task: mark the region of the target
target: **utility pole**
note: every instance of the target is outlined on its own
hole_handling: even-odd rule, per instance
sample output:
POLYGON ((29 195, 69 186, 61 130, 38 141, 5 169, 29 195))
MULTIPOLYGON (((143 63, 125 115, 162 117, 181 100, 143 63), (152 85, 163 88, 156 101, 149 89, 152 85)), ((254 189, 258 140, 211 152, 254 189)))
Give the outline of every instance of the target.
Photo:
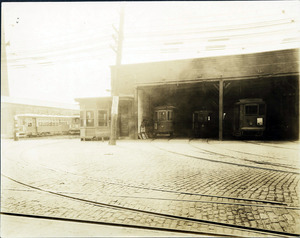
POLYGON ((5 32, 4 19, 3 15, 2 13, 1 20, 1 59, 1 96, 9 96, 9 87, 8 78, 7 65, 7 61, 6 48, 8 44, 5 43, 5 35, 4 30, 5 32))
POLYGON ((223 79, 220 79, 219 82, 219 140, 222 141, 223 139, 223 96, 224 84, 223 79))
POLYGON ((113 37, 115 40, 117 44, 117 50, 116 50, 112 47, 113 49, 116 53, 116 64, 115 69, 112 80, 112 97, 113 95, 111 114, 111 125, 110 138, 109 145, 116 145, 118 118, 119 90, 119 70, 121 63, 122 54, 123 38, 124 16, 124 7, 122 4, 120 15, 119 30, 118 30, 113 26, 114 29, 118 35, 117 39, 113 34, 113 37))

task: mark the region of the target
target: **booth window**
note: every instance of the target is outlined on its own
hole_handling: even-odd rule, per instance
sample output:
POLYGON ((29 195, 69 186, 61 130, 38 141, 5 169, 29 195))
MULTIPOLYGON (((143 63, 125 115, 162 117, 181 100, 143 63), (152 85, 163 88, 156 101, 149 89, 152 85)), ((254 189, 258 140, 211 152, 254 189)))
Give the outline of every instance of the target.
POLYGON ((84 111, 80 111, 80 123, 81 127, 84 127, 84 111))
POLYGON ((94 125, 94 112, 92 111, 86 111, 86 123, 87 127, 93 127, 94 125))
POLYGON ((108 118, 107 111, 105 110, 99 110, 98 113, 98 126, 107 126, 108 124, 108 118))

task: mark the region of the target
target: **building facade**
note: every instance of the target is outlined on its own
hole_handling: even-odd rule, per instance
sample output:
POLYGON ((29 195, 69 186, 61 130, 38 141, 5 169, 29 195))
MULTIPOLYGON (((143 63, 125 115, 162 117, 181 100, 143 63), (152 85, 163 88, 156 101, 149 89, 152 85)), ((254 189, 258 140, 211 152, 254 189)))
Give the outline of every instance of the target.
POLYGON ((193 112, 199 110, 208 110, 213 112, 218 122, 216 127, 218 138, 228 137, 232 135, 233 108, 235 103, 241 99, 248 98, 261 98, 266 102, 267 108, 266 120, 267 124, 266 135, 271 139, 299 138, 299 49, 284 50, 237 55, 223 56, 159 62, 124 65, 117 67, 111 66, 113 92, 119 96, 130 96, 134 98, 132 118, 134 122, 133 138, 138 138, 143 121, 152 121, 154 117, 154 108, 160 106, 171 105, 177 108, 175 133, 179 136, 190 136, 192 131, 193 112))
MULTIPOLYGON (((245 115, 243 123, 250 130, 254 129, 246 110, 256 110, 258 117, 254 124, 263 127, 263 135, 268 139, 299 139, 299 49, 291 49, 249 54, 235 55, 146 63, 124 65, 111 67, 113 96, 119 96, 117 132, 118 137, 135 138, 144 138, 159 133, 157 127, 159 119, 164 118, 165 122, 159 125, 163 131, 167 131, 164 125, 173 129, 168 134, 180 137, 192 137, 195 133, 195 125, 208 126, 196 133, 204 132, 205 136, 222 140, 224 138, 232 138, 237 123, 235 105, 242 105, 238 102, 264 102, 264 116, 259 116, 258 108, 250 105, 241 107, 241 115, 245 115), (168 110, 163 111, 162 108, 172 108, 172 111, 168 110)), ((81 139, 94 139, 109 138, 111 134, 111 121, 112 97, 102 98, 82 98, 76 100, 80 103, 81 117, 81 139)))

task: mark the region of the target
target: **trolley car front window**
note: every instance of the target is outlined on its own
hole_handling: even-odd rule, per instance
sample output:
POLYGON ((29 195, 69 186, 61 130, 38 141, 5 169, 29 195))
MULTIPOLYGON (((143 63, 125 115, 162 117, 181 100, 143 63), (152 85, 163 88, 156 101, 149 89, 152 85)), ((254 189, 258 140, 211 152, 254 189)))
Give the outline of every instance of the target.
POLYGON ((172 111, 168 111, 168 120, 172 120, 172 111))
POLYGON ((257 115, 258 111, 258 106, 256 105, 249 105, 247 106, 246 104, 245 109, 245 114, 248 115, 257 115))
POLYGON ((159 112, 159 121, 165 121, 166 119, 166 112, 159 112))

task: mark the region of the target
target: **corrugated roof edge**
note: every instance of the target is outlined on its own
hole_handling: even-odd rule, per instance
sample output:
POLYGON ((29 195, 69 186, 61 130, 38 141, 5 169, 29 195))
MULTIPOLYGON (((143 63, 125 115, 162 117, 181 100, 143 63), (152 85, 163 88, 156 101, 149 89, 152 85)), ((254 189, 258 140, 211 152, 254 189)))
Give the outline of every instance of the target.
MULTIPOLYGON (((113 97, 112 96, 108 96, 106 97, 89 97, 79 98, 75 98, 75 101, 78 102, 86 101, 91 100, 112 100, 113 97)), ((120 95, 119 98, 120 100, 133 99, 134 99, 134 96, 132 95, 120 95)))
POLYGON ((106 100, 110 100, 113 98, 110 96, 106 96, 108 97, 89 97, 79 98, 75 98, 75 101, 78 102, 86 100, 101 100, 99 99, 106 100))
MULTIPOLYGON (((159 60, 143 62, 135 63, 126 63, 121 65, 121 67, 135 66, 139 65, 156 64, 162 64, 180 62, 187 62, 193 60, 207 60, 223 58, 236 57, 242 57, 256 55, 261 55, 272 54, 278 52, 293 52, 296 54, 294 55, 299 55, 299 48, 288 48, 286 49, 280 49, 274 50, 247 52, 249 53, 237 53, 233 54, 217 55, 212 56, 210 55, 205 55, 197 57, 189 57, 180 59, 166 60, 159 60)), ((111 70, 112 69, 116 68, 116 65, 110 65, 111 70)))

